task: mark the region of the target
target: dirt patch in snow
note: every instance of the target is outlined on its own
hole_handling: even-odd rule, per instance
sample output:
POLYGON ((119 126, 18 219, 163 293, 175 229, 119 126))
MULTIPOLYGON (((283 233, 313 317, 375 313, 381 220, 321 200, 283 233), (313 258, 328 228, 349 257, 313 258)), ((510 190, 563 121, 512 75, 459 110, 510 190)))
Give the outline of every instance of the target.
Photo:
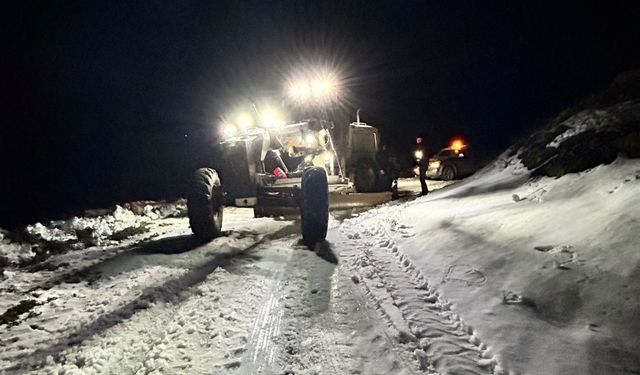
POLYGON ((1 315, 0 316, 0 325, 6 325, 11 326, 16 325, 20 323, 21 319, 20 319, 23 314, 30 313, 33 308, 38 305, 37 301, 30 299, 19 301, 21 302, 16 305, 10 308, 1 315))

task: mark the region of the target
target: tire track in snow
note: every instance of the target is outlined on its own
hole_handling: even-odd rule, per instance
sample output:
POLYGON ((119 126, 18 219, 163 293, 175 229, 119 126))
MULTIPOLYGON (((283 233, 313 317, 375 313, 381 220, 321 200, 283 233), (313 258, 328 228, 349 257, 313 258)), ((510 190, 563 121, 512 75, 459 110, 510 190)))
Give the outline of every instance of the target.
POLYGON ((200 285, 196 286, 190 296, 179 302, 157 302, 139 311, 128 319, 105 333, 79 346, 70 348, 62 353, 58 358, 48 358, 43 372, 81 371, 88 373, 129 373, 133 374, 172 373, 217 373, 238 367, 247 339, 254 312, 253 306, 259 302, 264 294, 264 286, 260 279, 251 275, 246 269, 250 264, 245 259, 228 263, 224 268, 217 267, 200 285))
POLYGON ((376 216, 368 215, 345 222, 340 229, 352 246, 347 247, 354 250, 343 251, 342 255, 357 274, 366 294, 377 303, 379 310, 398 331, 397 341, 413 344, 415 358, 419 361, 421 369, 429 373, 448 374, 502 374, 501 368, 495 359, 489 355, 486 345, 477 337, 472 328, 467 325, 451 310, 451 306, 435 289, 430 287, 423 275, 399 249, 389 232, 396 229, 398 220, 393 213, 383 221, 376 218, 388 212, 376 212, 376 216))
POLYGON ((273 339, 280 334, 284 311, 279 290, 280 286, 280 281, 283 277, 283 269, 275 268, 271 268, 272 276, 264 281, 269 283, 265 289, 265 295, 259 305, 255 320, 250 329, 246 351, 241 360, 239 372, 249 374, 259 374, 268 373, 273 367, 279 354, 279 348, 273 344, 273 339))
POLYGON ((273 243, 267 254, 281 246, 281 253, 287 256, 286 260, 268 267, 274 274, 272 283, 260 305, 245 354, 236 373, 247 374, 367 374, 371 375, 402 374, 413 374, 412 370, 405 367, 406 358, 400 359, 392 341, 383 332, 384 328, 377 323, 380 318, 365 306, 365 300, 339 266, 326 262, 305 247, 297 245, 299 235, 278 243, 273 243))
MULTIPOLYGON (((229 368, 237 367, 237 357, 241 356, 247 335, 242 332, 252 321, 254 307, 262 298, 262 276, 252 271, 256 250, 265 246, 265 241, 280 234, 286 227, 277 229, 280 225, 263 236, 231 236, 216 240, 182 256, 161 257, 168 264, 178 266, 178 275, 171 274, 157 282, 147 285, 132 299, 120 299, 121 295, 104 290, 107 295, 115 298, 114 310, 101 314, 87 323, 83 319, 53 338, 32 349, 28 356, 16 357, 8 371, 23 372, 29 369, 36 370, 42 367, 75 371, 106 373, 146 373, 155 366, 173 373, 195 368, 194 373, 210 373, 212 367, 229 368), (201 357, 203 365, 199 370, 194 366, 201 357), (221 353, 222 357, 211 358, 208 353, 221 353)), ((144 259, 157 257, 157 254, 139 255, 144 259)), ((127 273, 116 277, 127 278, 127 273)))

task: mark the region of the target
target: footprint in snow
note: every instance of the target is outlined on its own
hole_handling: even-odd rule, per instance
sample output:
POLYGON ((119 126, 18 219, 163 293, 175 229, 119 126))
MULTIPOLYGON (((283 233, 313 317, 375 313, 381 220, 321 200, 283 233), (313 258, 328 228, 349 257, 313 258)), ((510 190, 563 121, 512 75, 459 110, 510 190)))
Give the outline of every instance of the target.
POLYGON ((616 192, 626 184, 633 181, 640 180, 640 171, 636 171, 635 173, 626 177, 621 184, 618 185, 609 190, 609 194, 612 194, 616 192))
POLYGON ((535 246, 534 249, 538 251, 546 253, 552 255, 556 264, 556 268, 563 269, 571 269, 566 265, 573 263, 577 260, 577 253, 573 250, 573 246, 569 245, 554 246, 548 245, 543 246, 535 246))
POLYGON ((521 305, 533 308, 537 308, 535 301, 527 297, 522 296, 512 291, 507 290, 503 292, 503 303, 509 305, 521 305))
POLYGON ((486 281, 486 276, 480 271, 466 264, 454 264, 449 267, 446 272, 441 282, 441 283, 452 282, 456 282, 463 283, 467 286, 478 286, 483 285, 486 281))

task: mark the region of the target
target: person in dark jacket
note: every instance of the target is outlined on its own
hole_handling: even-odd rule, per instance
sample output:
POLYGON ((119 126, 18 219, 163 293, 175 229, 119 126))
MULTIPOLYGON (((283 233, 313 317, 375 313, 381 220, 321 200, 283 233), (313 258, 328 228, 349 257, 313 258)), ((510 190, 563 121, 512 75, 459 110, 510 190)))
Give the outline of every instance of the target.
POLYGON ((429 156, 428 149, 426 145, 422 136, 418 136, 416 139, 415 157, 419 167, 419 177, 421 185, 421 195, 427 195, 429 191, 426 182, 426 173, 428 165, 429 156))

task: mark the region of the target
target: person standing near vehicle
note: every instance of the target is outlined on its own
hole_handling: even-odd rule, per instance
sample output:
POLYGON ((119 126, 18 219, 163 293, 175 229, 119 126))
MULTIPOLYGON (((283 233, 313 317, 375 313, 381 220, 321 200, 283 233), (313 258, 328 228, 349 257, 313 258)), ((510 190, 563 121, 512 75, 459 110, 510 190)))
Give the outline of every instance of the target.
POLYGON ((421 196, 427 195, 429 191, 426 182, 426 173, 428 165, 428 158, 429 156, 427 147, 422 136, 418 136, 416 139, 416 147, 414 156, 419 167, 419 176, 421 187, 421 196))

